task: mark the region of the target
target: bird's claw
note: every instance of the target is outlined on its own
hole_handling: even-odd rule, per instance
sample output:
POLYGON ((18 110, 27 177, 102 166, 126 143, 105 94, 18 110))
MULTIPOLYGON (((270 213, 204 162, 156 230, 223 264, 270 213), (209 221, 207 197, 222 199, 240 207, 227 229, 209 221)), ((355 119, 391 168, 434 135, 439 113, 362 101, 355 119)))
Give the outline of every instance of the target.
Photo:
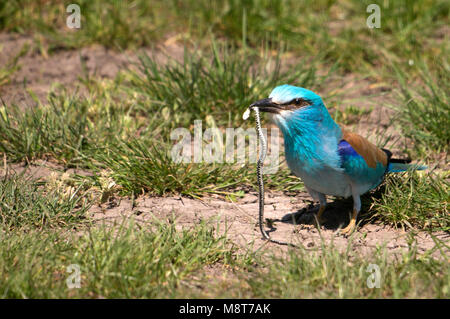
POLYGON ((340 234, 347 236, 351 234, 356 228, 356 221, 352 219, 348 225, 348 226, 342 229, 341 228, 340 234))

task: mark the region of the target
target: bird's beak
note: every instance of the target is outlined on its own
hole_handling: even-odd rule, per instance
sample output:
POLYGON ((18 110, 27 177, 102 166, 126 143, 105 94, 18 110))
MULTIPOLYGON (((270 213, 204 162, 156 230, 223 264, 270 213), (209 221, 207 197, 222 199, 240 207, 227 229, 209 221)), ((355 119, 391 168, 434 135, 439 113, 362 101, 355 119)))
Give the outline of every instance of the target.
POLYGON ((272 102, 272 99, 270 98, 265 98, 267 99, 260 100, 255 102, 250 105, 250 107, 258 107, 259 110, 263 112, 266 112, 278 114, 282 109, 282 108, 279 104, 272 102))

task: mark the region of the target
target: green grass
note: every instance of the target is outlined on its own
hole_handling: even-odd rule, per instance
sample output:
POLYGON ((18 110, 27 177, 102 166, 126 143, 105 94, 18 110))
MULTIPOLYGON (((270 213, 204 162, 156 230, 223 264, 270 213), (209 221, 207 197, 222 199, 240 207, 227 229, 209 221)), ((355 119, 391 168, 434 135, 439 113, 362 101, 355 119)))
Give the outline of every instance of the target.
MULTIPOLYGON (((221 193, 232 187, 242 184, 248 185, 250 172, 248 168, 238 169, 234 165, 220 164, 191 164, 177 163, 172 160, 170 153, 134 139, 128 143, 122 143, 110 149, 105 153, 96 154, 96 159, 110 170, 109 176, 119 185, 123 193, 141 194, 145 192, 156 195, 163 195, 176 193, 195 197, 201 194, 210 193, 221 193)), ((96 175, 95 181, 99 180, 96 175)))
POLYGON ((10 31, 22 33, 27 33, 34 29, 40 47, 44 45, 44 52, 52 52, 62 48, 71 49, 90 44, 98 43, 111 47, 132 47, 149 44, 159 37, 165 16, 161 17, 156 15, 158 6, 144 1, 138 1, 138 7, 126 1, 111 1, 106 3, 99 1, 80 1, 76 3, 80 6, 81 16, 81 30, 71 30, 66 25, 66 20, 69 15, 66 11, 67 4, 55 0, 44 3, 26 0, 14 0, 0 4, 0 28, 5 31, 10 31))
POLYGON ((224 235, 220 235, 210 226, 203 223, 192 228, 178 229, 176 222, 170 224, 154 222, 153 226, 127 222, 115 228, 98 226, 94 229, 85 229, 79 236, 62 232, 31 232, 26 235, 1 233, 0 268, 0 297, 5 298, 171 298, 223 297, 274 298, 448 298, 450 269, 447 260, 431 258, 429 254, 444 247, 442 242, 436 242, 436 247, 420 256, 412 238, 409 249, 399 258, 390 259, 386 249, 381 247, 367 258, 352 253, 352 243, 348 244, 347 251, 339 251, 333 245, 321 247, 321 252, 296 249, 284 254, 267 249, 261 254, 237 251, 224 235), (80 270, 80 288, 69 289, 65 281, 70 278, 66 268, 73 264, 78 265, 80 270), (380 269, 380 288, 368 288, 367 280, 371 273, 367 271, 369 264, 377 264, 380 269), (211 282, 205 271, 212 268, 228 274, 228 280, 218 279, 211 282))
MULTIPOLYGON (((134 140, 113 146, 105 153, 99 152, 94 159, 103 165, 100 170, 93 170, 96 174, 88 180, 94 186, 101 186, 101 181, 104 177, 102 169, 107 168, 107 176, 113 180, 120 194, 148 194, 161 196, 171 194, 179 194, 194 197, 210 194, 217 194, 239 196, 243 195, 243 190, 250 187, 257 191, 257 184, 255 172, 256 164, 243 165, 220 163, 193 163, 187 164, 174 162, 169 152, 151 146, 139 140, 134 140)), ((290 191, 304 189, 301 181, 288 170, 285 165, 281 165, 276 174, 267 175, 265 182, 266 186, 275 190, 290 191)))
POLYGON ((174 224, 156 223, 148 229, 142 229, 136 225, 126 223, 119 228, 103 227, 90 230, 86 229, 79 235, 57 232, 31 232, 25 236, 17 234, 1 234, 0 271, 5 275, 0 276, 0 297, 5 298, 92 298, 100 297, 115 298, 139 298, 172 297, 177 296, 177 289, 188 276, 193 274, 203 267, 220 263, 227 265, 232 265, 237 262, 233 247, 228 244, 224 236, 215 236, 215 230, 203 224, 191 229, 177 230, 174 224), (66 269, 71 264, 79 265, 81 273, 81 289, 69 289, 65 282, 69 275, 66 269))
MULTIPOLYGON (((66 168, 77 167, 90 170, 95 174, 89 181, 92 186, 101 187, 101 180, 106 173, 115 183, 122 194, 140 194, 144 192, 156 195, 177 194, 196 196, 207 193, 229 193, 230 188, 255 186, 254 165, 240 167, 234 164, 218 163, 175 163, 170 156, 174 141, 170 140, 171 130, 180 127, 188 127, 193 137, 192 125, 194 120, 202 120, 205 127, 235 127, 242 123, 242 113, 250 104, 275 86, 282 83, 296 83, 302 86, 320 85, 326 76, 316 76, 314 66, 301 64, 287 71, 281 71, 279 60, 247 53, 232 55, 224 48, 213 46, 209 52, 190 54, 186 52, 183 63, 171 60, 165 65, 157 64, 154 57, 143 55, 137 65, 140 69, 127 71, 118 75, 116 79, 101 81, 86 75, 79 80, 90 93, 85 97, 60 90, 49 94, 48 104, 40 104, 24 110, 15 105, 4 105, 0 110, 0 150, 10 162, 31 161, 43 158, 55 159, 66 168)), ((285 174, 279 177, 271 177, 270 184, 280 186, 283 181, 300 184, 285 174)))
MULTIPOLYGON (((369 256, 365 257, 359 254, 352 253, 352 246, 350 242, 346 250, 340 251, 332 245, 327 247, 323 244, 319 253, 309 251, 305 249, 293 250, 289 253, 280 257, 271 258, 253 274, 245 279, 249 287, 249 297, 262 298, 445 298, 449 296, 449 284, 450 268, 446 259, 438 261, 427 255, 419 256, 412 240, 408 251, 394 261, 389 259, 389 254, 383 246, 376 250, 369 256), (372 273, 368 271, 370 263, 378 266, 380 270, 380 288, 369 288, 367 282, 372 273)), ((443 243, 437 243, 435 249, 443 248, 443 243)))
MULTIPOLYGON (((14 73, 20 69, 20 65, 18 62, 20 58, 26 54, 29 49, 28 45, 24 45, 20 51, 14 56, 9 59, 4 66, 0 67, 0 88, 5 85, 10 83, 11 82, 11 78, 14 73)), ((0 53, 3 49, 0 45, 0 53)))
POLYGON ((36 181, 31 178, 26 178, 22 175, 4 175, 0 181, 0 226, 2 230, 8 230, 20 233, 36 229, 44 229, 60 227, 74 227, 82 223, 86 218, 86 212, 89 207, 84 198, 80 194, 80 188, 70 187, 64 187, 61 185, 53 185, 53 187, 44 187, 41 182, 36 181))
POLYGON ((58 1, 51 1, 44 3, 27 0, 16 0, 4 3, 0 8, 0 30, 28 33, 33 31, 44 51, 54 51, 61 48, 77 48, 95 43, 116 48, 133 48, 150 45, 168 38, 209 45, 209 35, 221 39, 225 38, 241 48, 258 49, 262 44, 274 48, 286 48, 293 52, 315 57, 319 53, 327 61, 333 63, 338 61, 342 71, 365 72, 383 64, 387 58, 399 61, 422 55, 434 55, 436 50, 443 52, 448 46, 448 41, 442 45, 438 44, 437 30, 448 25, 449 5, 446 0, 394 1, 349 0, 341 1, 327 0, 309 1, 282 0, 214 1, 205 0, 195 1, 154 1, 150 4, 142 0, 130 2, 122 1, 79 1, 82 27, 78 30, 70 30, 65 24, 68 15, 63 4, 58 1), (366 25, 366 20, 369 15, 366 11, 367 6, 373 3, 379 4, 381 9, 381 29, 369 29, 366 25))
POLYGON ((86 106, 75 105, 75 100, 68 98, 60 99, 50 98, 48 106, 40 106, 29 108, 24 112, 20 107, 3 105, 0 110, 0 151, 6 154, 11 161, 30 161, 47 156, 52 156, 58 158, 64 158, 65 161, 72 161, 77 156, 79 151, 83 150, 86 146, 86 139, 85 134, 88 124, 86 114, 86 106))
POLYGON ((448 213, 450 198, 450 185, 448 181, 448 174, 441 175, 434 173, 422 174, 411 172, 401 174, 392 174, 387 178, 380 199, 375 199, 370 210, 373 214, 373 218, 378 218, 386 223, 404 228, 423 229, 431 231, 441 230, 446 231, 450 231, 450 217, 448 213))
POLYGON ((396 77, 400 84, 399 94, 401 99, 401 105, 396 107, 399 112, 398 121, 405 136, 413 140, 416 151, 422 156, 426 156, 431 153, 441 152, 448 153, 450 142, 450 131, 443 128, 450 127, 450 68, 445 58, 438 58, 428 66, 423 60, 419 60, 418 64, 419 76, 416 83, 411 83, 408 72, 403 68, 396 68, 396 77))
POLYGON ((155 58, 147 55, 140 55, 139 71, 131 72, 128 84, 128 95, 139 95, 138 106, 143 109, 161 112, 169 129, 173 128, 170 124, 187 126, 192 124, 195 119, 210 120, 213 125, 233 127, 242 124, 242 114, 249 105, 271 90, 276 86, 283 83, 291 83, 301 86, 309 87, 321 84, 327 76, 316 76, 316 66, 315 62, 307 63, 299 63, 287 69, 281 70, 280 54, 272 58, 266 53, 261 55, 229 49, 224 45, 219 45, 214 42, 211 47, 198 53, 185 50, 184 57, 181 62, 169 58, 168 62, 164 64, 159 63, 155 58))

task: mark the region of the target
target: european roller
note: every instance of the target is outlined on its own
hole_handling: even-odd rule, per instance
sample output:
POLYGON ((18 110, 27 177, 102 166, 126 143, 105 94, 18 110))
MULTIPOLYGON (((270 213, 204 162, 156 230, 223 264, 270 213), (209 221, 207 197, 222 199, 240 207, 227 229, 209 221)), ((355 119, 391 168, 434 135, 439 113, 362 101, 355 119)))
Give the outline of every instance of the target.
MULTIPOLYGON (((326 195, 345 197, 353 196, 353 211, 349 225, 340 231, 344 234, 349 234, 355 229, 357 217, 361 207, 361 195, 376 187, 380 184, 387 173, 405 171, 411 167, 406 160, 393 159, 390 151, 379 148, 360 135, 353 133, 342 128, 332 119, 320 96, 309 90, 289 85, 282 85, 275 88, 267 98, 253 103, 251 107, 257 107, 260 111, 269 113, 273 121, 281 130, 284 138, 285 155, 288 166, 296 176, 300 177, 312 198, 320 204, 317 216, 319 223, 324 221, 322 216, 326 206, 326 195)), ((422 165, 416 169, 425 169, 422 165)))

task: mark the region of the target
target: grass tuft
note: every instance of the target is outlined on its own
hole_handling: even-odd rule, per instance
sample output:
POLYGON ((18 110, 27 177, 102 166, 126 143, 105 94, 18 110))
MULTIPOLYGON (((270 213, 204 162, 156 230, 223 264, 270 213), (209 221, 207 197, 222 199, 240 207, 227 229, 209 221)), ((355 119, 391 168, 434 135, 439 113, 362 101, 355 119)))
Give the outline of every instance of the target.
MULTIPOLYGON (((320 252, 303 249, 291 250, 287 255, 270 257, 267 263, 253 274, 244 277, 249 287, 249 297, 258 298, 425 298, 446 298, 450 294, 448 280, 450 273, 450 268, 446 259, 440 261, 428 256, 417 256, 417 247, 412 239, 408 250, 394 260, 389 259, 390 255, 385 247, 381 247, 373 252, 369 257, 352 253, 352 243, 349 243, 346 250, 342 251, 332 245, 328 247, 322 243, 320 252), (374 266, 378 267, 380 277, 379 286, 371 288, 368 283, 375 283, 374 266)), ((442 246, 442 242, 437 244, 442 246)))
POLYGON ((224 236, 216 235, 215 230, 205 224, 198 225, 194 228, 178 230, 175 225, 158 222, 149 230, 141 229, 138 224, 128 223, 117 228, 101 227, 77 236, 72 236, 58 232, 32 232, 25 236, 6 236, 0 233, 2 248, 0 254, 0 272, 5 275, 0 277, 0 297, 5 298, 148 298, 176 297, 178 288, 183 281, 201 268, 218 263, 229 265, 235 264, 234 248, 230 246, 224 236), (81 288, 71 289, 66 284, 69 277, 67 267, 74 264, 80 267, 81 288))
POLYGON ((80 224, 86 217, 86 213, 89 206, 79 193, 80 188, 45 188, 42 183, 20 175, 5 176, 0 179, 0 226, 3 231, 12 230, 21 232, 36 229, 44 229, 60 227, 73 227, 80 224))
POLYGON ((450 69, 448 64, 442 58, 432 65, 433 73, 424 61, 420 61, 418 66, 419 74, 419 83, 412 84, 408 82, 409 77, 408 73, 402 68, 395 68, 397 77, 400 84, 400 96, 403 104, 396 109, 400 112, 398 119, 404 134, 415 142, 415 148, 421 156, 425 156, 431 152, 443 152, 448 153, 450 142, 450 130, 444 128, 450 127, 450 69))
POLYGON ((445 231, 450 231, 450 217, 448 213, 448 206, 450 202, 450 185, 447 180, 448 176, 440 176, 434 173, 422 174, 412 172, 401 174, 392 174, 387 177, 384 187, 384 191, 379 199, 374 199, 371 211, 374 211, 374 218, 380 218, 383 222, 404 228, 415 228, 436 231, 440 230, 445 231))

